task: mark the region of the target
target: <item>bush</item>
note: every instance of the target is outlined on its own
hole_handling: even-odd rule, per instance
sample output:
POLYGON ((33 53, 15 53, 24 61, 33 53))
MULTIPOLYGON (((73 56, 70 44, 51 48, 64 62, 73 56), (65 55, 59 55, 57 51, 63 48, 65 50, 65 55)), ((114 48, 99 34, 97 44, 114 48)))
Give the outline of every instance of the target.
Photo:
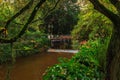
POLYGON ((99 73, 97 69, 97 64, 92 61, 93 60, 87 61, 90 60, 84 57, 85 58, 81 61, 76 61, 77 59, 76 57, 76 60, 72 59, 69 61, 65 63, 61 63, 54 66, 48 69, 46 73, 48 73, 44 75, 43 80, 81 80, 79 79, 87 80, 91 80, 95 78, 95 79, 98 78, 99 78, 99 73))
MULTIPOLYGON (((101 59, 102 61, 103 62, 105 62, 105 54, 107 47, 106 45, 101 44, 101 40, 91 41, 93 40, 91 40, 86 43, 86 44, 81 46, 80 49, 80 50, 76 55, 72 57, 73 58, 69 60, 63 59, 59 61, 62 63, 58 64, 54 65, 54 66, 47 69, 44 76, 43 75, 43 80, 98 80, 96 79, 100 80, 103 79, 104 75, 104 67, 106 66, 102 66, 103 64, 103 63, 101 64, 101 59), (100 50, 103 49, 104 51, 100 50), (103 56, 102 58, 101 55, 103 56), (101 58, 100 60, 100 56, 101 58)), ((108 40, 107 42, 107 39, 105 43, 107 44, 108 40)))
POLYGON ((0 44, 0 64, 6 61, 7 61, 11 60, 11 51, 10 44, 0 44))
POLYGON ((11 52, 11 48, 10 44, 0 44, 0 63, 1 63, 11 60, 12 57, 16 58, 14 57, 26 56, 30 55, 40 52, 44 51, 41 49, 45 49, 44 50, 48 48, 49 46, 49 39, 48 41, 47 35, 39 31, 31 32, 27 31, 29 32, 25 33, 23 37, 13 44, 13 52, 11 52))

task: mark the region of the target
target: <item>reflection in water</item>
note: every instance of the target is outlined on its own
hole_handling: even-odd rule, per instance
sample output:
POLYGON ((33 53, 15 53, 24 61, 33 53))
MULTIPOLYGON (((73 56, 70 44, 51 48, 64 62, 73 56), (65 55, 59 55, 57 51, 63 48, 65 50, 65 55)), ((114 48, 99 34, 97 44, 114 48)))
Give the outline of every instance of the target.
MULTIPOLYGON (((11 80, 42 80, 42 75, 47 68, 48 67, 49 67, 57 63, 58 63, 58 58, 61 57, 71 58, 74 54, 68 53, 43 53, 41 54, 37 54, 29 57, 21 58, 18 59, 13 67, 12 66, 10 77, 11 80)), ((6 65, 2 65, 2 67, 0 64, 0 80, 5 80, 7 69, 6 65)))
POLYGON ((10 76, 12 68, 11 64, 7 64, 6 73, 5 80, 11 80, 10 76))

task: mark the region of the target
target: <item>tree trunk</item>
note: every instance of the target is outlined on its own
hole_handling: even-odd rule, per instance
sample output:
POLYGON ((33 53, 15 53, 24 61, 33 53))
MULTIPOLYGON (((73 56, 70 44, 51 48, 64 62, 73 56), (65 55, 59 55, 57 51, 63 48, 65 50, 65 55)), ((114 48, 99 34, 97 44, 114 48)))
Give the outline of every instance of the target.
MULTIPOLYGON (((106 71, 107 69, 106 76, 106 80, 120 80, 120 15, 119 15, 114 12, 110 10, 101 3, 100 0, 89 0, 94 6, 94 8, 98 11, 103 14, 110 19, 113 24, 114 24, 113 31, 110 42, 108 48, 107 54, 106 58, 107 56, 106 71)), ((118 5, 120 4, 120 0, 109 0, 111 3, 118 11, 118 13, 120 9, 118 5)))
POLYGON ((120 80, 120 30, 119 26, 120 28, 120 23, 116 23, 118 24, 114 27, 110 42, 108 47, 107 56, 107 67, 106 65, 107 74, 105 75, 107 75, 106 79, 107 78, 106 80, 120 80))

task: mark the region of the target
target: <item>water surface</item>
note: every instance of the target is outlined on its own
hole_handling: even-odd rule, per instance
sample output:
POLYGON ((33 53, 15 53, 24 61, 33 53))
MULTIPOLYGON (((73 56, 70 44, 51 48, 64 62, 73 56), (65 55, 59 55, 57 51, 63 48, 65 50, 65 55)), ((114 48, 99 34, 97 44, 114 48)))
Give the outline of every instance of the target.
MULTIPOLYGON (((31 56, 17 59, 17 60, 13 67, 12 67, 10 76, 11 80, 42 80, 42 76, 43 74, 47 68, 48 67, 49 67, 57 63, 58 63, 58 58, 61 57, 71 58, 74 54, 68 53, 49 53, 45 52, 47 53, 38 54, 31 56)), ((5 80, 5 78, 7 67, 4 65, 1 66, 0 64, 0 80, 5 80)))

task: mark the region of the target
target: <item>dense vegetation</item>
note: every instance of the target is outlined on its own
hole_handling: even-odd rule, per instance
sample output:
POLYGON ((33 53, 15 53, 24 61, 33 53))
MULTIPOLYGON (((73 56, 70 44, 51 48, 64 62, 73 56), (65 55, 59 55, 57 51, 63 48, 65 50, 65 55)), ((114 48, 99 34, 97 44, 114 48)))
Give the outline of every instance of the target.
MULTIPOLYGON (((47 34, 44 33, 43 30, 39 30, 39 28, 37 24, 31 24, 33 25, 28 25, 30 26, 24 35, 18 40, 14 43, 10 43, 8 44, 4 43, 0 44, 0 63, 3 63, 7 61, 11 61, 14 58, 22 56, 25 56, 37 53, 42 51, 48 48, 49 46, 49 41, 47 37, 47 34)), ((18 6, 16 5, 18 4, 16 1, 16 4, 12 5, 12 3, 4 2, 6 3, 1 3, 0 12, 1 17, 0 20, 1 24, 0 22, 0 30, 4 30, 5 31, 1 33, 0 37, 1 39, 4 38, 11 38, 15 36, 16 36, 16 35, 21 29, 25 22, 24 18, 27 18, 26 13, 20 17, 11 22, 11 25, 10 23, 8 29, 6 29, 4 28, 6 21, 16 13, 15 11, 18 11, 20 8, 20 6, 24 6, 26 3, 26 1, 25 1, 18 6)))
POLYGON ((104 16, 94 10, 90 3, 87 5, 86 9, 81 10, 81 12, 78 17, 79 17, 79 20, 76 26, 74 26, 74 28, 71 34, 72 34, 73 40, 72 39, 73 44, 73 48, 75 49, 79 49, 79 52, 69 60, 65 59, 60 59, 60 64, 55 65, 47 70, 44 76, 43 77, 44 80, 50 80, 48 79, 55 80, 60 80, 58 79, 67 80, 79 80, 81 79, 86 80, 99 79, 101 80, 105 78, 106 70, 106 54, 109 41, 112 32, 112 28, 108 28, 113 25, 111 23, 105 16, 104 16))
POLYGON ((52 67, 48 68, 43 76, 43 80, 79 80, 81 79, 86 80, 99 79, 101 80, 106 78, 106 80, 119 80, 120 70, 119 60, 120 52, 120 27, 119 29, 120 23, 120 1, 118 0, 20 0, 16 1, 12 0, 8 1, 0 0, 0 63, 4 63, 8 61, 15 61, 15 57, 26 56, 30 55, 44 51, 49 47, 50 43, 48 37, 48 35, 71 35, 72 37, 72 47, 79 50, 79 52, 69 60, 64 58, 59 58, 60 64, 57 64, 52 67))
POLYGON ((46 73, 43 77, 44 80, 62 80, 60 79, 65 80, 78 80, 82 79, 85 80, 89 80, 96 79, 94 80, 100 79, 100 80, 104 79, 105 75, 105 64, 106 66, 105 59, 105 51, 107 50, 107 46, 108 42, 106 39, 104 43, 105 44, 101 43, 101 40, 97 40, 95 41, 88 41, 84 46, 83 44, 80 48, 80 50, 74 57, 73 55, 72 59, 68 60, 69 59, 61 58, 59 59, 60 63, 61 64, 57 64, 50 68, 46 71, 47 75, 46 73))
MULTIPOLYGON (((44 25, 46 25, 46 29, 48 29, 50 24, 51 25, 53 26, 53 27, 51 31, 52 34, 55 35, 70 35, 70 31, 73 29, 74 25, 76 25, 78 20, 77 16, 78 16, 80 10, 78 5, 75 4, 77 0, 71 1, 73 0, 69 0, 69 3, 67 0, 63 0, 59 5, 60 6, 49 15, 45 18, 45 22, 44 25)), ((48 30, 47 32, 49 32, 48 30)))
POLYGON ((3 63, 7 61, 11 61, 12 58, 23 57, 34 54, 45 51, 48 49, 49 45, 49 41, 46 34, 43 33, 39 31, 35 31, 33 32, 27 31, 22 38, 13 44, 13 46, 10 45, 12 44, 1 44, 0 47, 0 63, 3 63))

